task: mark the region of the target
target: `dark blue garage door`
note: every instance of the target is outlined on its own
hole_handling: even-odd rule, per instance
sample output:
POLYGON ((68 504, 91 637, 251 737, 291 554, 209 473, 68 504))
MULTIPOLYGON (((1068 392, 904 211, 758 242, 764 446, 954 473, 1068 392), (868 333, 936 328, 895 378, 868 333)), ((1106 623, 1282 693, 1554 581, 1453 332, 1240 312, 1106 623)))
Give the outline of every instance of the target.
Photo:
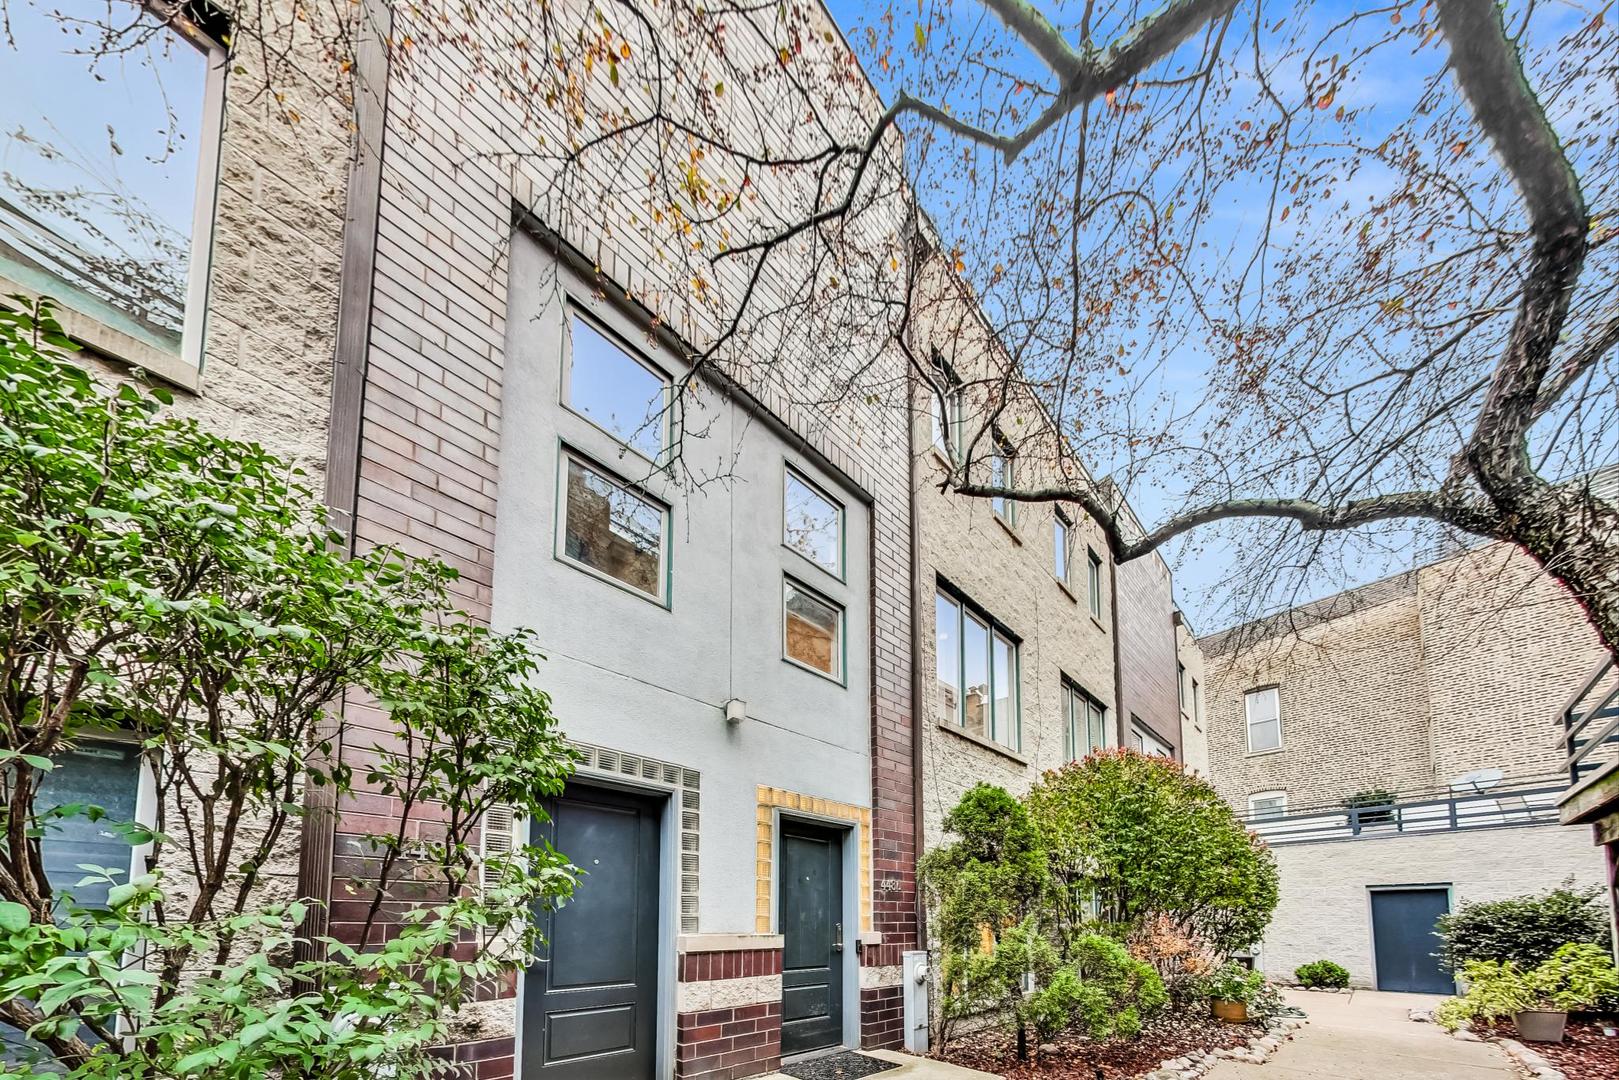
POLYGON ((1373 939, 1378 990, 1442 994, 1455 993, 1454 980, 1441 969, 1435 956, 1439 943, 1434 934, 1437 919, 1449 911, 1448 888, 1376 889, 1372 894, 1373 939))

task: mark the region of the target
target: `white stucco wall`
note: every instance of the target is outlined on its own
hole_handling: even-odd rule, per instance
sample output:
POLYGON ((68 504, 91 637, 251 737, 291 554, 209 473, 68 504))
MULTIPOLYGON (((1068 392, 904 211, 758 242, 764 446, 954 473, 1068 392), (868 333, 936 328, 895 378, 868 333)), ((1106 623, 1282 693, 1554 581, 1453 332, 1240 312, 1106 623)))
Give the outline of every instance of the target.
POLYGON ((1450 886, 1452 910, 1469 901, 1496 899, 1548 890, 1572 877, 1579 886, 1603 881, 1602 855, 1585 828, 1546 825, 1517 828, 1471 830, 1326 843, 1285 845, 1273 848, 1281 875, 1280 902, 1256 960, 1270 977, 1292 982, 1295 967, 1318 959, 1330 959, 1349 969, 1352 986, 1375 986, 1370 898, 1372 887, 1417 885, 1450 886))
MULTIPOLYGON (((688 415, 687 465, 694 472, 725 476, 697 490, 622 459, 612 438, 560 404, 562 290, 639 346, 645 339, 588 285, 561 271, 537 244, 519 234, 512 255, 513 291, 505 389, 492 620, 497 627, 532 626, 546 656, 538 675, 569 738, 675 763, 701 772, 700 932, 749 934, 755 930, 756 814, 760 784, 866 808, 871 805, 870 516, 858 493, 717 392, 706 388, 688 415), (671 605, 666 608, 590 575, 555 556, 560 441, 643 486, 671 506, 671 605), (847 555, 843 582, 782 545, 782 484, 787 461, 838 499, 844 507, 847 555), (838 683, 783 660, 782 592, 784 572, 844 607, 846 678, 838 683), (728 726, 722 709, 731 697, 747 702, 747 720, 728 726)), ((673 375, 681 372, 675 357, 647 345, 646 354, 673 375)))

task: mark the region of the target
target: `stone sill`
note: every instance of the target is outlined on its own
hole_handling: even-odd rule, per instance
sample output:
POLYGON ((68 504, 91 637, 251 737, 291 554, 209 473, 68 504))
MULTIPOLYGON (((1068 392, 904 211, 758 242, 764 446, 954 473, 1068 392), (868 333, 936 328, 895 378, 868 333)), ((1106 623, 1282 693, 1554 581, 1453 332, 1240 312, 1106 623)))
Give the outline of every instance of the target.
POLYGON ((1001 515, 992 511, 992 516, 997 523, 1017 545, 1022 546, 1024 541, 1014 525, 1009 522, 1001 515))
POLYGON ((677 939, 677 953, 699 953, 780 949, 784 947, 784 936, 777 934, 717 934, 702 934, 679 935, 677 939))
POLYGON ((972 733, 961 727, 944 720, 935 720, 938 727, 971 744, 1002 756, 1026 768, 1030 766, 1029 760, 1020 753, 984 737, 972 733))

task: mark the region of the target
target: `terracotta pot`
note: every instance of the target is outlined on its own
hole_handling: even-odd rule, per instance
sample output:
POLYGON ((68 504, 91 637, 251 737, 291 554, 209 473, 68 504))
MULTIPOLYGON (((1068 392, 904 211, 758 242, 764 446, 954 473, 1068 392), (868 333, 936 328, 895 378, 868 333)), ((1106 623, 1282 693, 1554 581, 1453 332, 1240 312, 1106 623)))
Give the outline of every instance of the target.
POLYGON ((1211 1006, 1214 1016, 1227 1023, 1245 1023, 1248 1018, 1246 1002, 1220 999, 1212 999, 1211 1006))
POLYGON ((1541 1010, 1525 1010, 1513 1014, 1514 1024, 1521 1038, 1527 1041, 1554 1043, 1563 1042, 1567 1015, 1567 1011, 1541 1010))

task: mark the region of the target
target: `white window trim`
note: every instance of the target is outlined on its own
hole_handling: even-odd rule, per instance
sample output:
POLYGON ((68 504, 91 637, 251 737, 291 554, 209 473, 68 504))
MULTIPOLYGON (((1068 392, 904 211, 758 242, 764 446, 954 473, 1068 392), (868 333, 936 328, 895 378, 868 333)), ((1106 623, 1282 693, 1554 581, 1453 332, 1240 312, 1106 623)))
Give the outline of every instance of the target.
POLYGON ((667 609, 671 607, 670 597, 671 585, 669 566, 671 541, 670 528, 671 513, 668 504, 582 453, 576 451, 564 444, 559 451, 557 486, 554 555, 557 560, 630 594, 667 609), (576 462, 657 508, 661 514, 658 575, 659 593, 655 596, 566 554, 567 516, 567 473, 570 460, 576 462))
POLYGON ((824 487, 810 478, 805 471, 795 466, 790 461, 784 461, 782 489, 782 543, 784 547, 812 566, 835 577, 839 582, 846 582, 847 544, 847 515, 844 503, 830 494, 824 487), (787 539, 787 504, 788 482, 790 478, 795 479, 823 498, 834 507, 837 516, 838 544, 837 567, 830 568, 818 562, 790 544, 787 539))
POLYGON ((1087 546, 1087 600, 1088 610, 1092 617, 1100 621, 1105 611, 1101 592, 1102 558, 1093 549, 1087 546))
POLYGON ((570 296, 563 304, 563 326, 566 348, 562 351, 558 393, 559 406, 608 438, 617 446, 654 466, 661 466, 669 456, 673 445, 671 400, 673 377, 631 345, 623 335, 609 326, 606 321, 589 311, 583 303, 570 296), (656 458, 648 458, 644 451, 608 429, 572 404, 571 391, 574 355, 572 321, 576 317, 585 321, 611 344, 618 346, 628 358, 661 382, 664 399, 658 422, 659 451, 656 458))
POLYGON ((1280 685, 1273 685, 1255 688, 1245 692, 1244 698, 1245 710, 1245 740, 1248 755, 1276 753, 1285 747, 1285 734, 1280 705, 1280 685), (1252 744, 1252 734, 1254 723, 1252 717, 1252 702, 1255 696, 1264 693, 1274 693, 1276 702, 1275 718, 1277 727, 1277 746, 1257 749, 1252 744))
POLYGON ((1269 820, 1273 817, 1285 817, 1288 807, 1288 793, 1284 790, 1270 790, 1251 793, 1247 799, 1249 821, 1262 820, 1269 820), (1259 811, 1255 803, 1262 801, 1280 799, 1280 804, 1274 813, 1263 819, 1255 818, 1259 811))
POLYGON ((1074 524, 1060 507, 1056 507, 1053 516, 1053 555, 1056 555, 1056 540, 1060 529, 1063 540, 1063 549, 1060 572, 1054 565, 1053 572, 1058 581, 1066 587, 1071 587, 1071 579, 1074 533, 1074 524))
POLYGON ((847 631, 847 614, 844 606, 789 574, 784 574, 781 595, 782 660, 792 665, 822 678, 846 687, 847 631), (795 588, 833 609, 837 614, 836 637, 833 650, 834 672, 829 673, 797 659, 788 654, 786 591, 790 588, 795 588))
MULTIPOLYGON (((1017 453, 1009 442, 996 431, 991 438, 991 484, 1005 488, 1017 488, 1017 453), (998 462, 1001 476, 997 482, 994 475, 998 462)), ((1015 528, 1018 518, 1016 501, 1001 495, 990 499, 991 510, 1004 524, 1015 528)))

